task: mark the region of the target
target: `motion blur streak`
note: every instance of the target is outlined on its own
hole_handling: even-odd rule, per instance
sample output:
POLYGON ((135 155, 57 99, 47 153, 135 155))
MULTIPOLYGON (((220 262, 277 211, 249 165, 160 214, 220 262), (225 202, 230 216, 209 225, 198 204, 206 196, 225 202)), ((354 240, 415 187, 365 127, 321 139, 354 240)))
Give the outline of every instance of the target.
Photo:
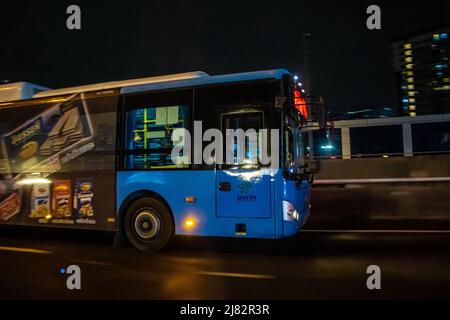
POLYGON ((38 249, 28 248, 13 247, 5 246, 0 246, 0 250, 5 251, 10 251, 27 253, 46 254, 51 254, 52 252, 50 251, 38 249))
POLYGON ((269 275, 253 274, 234 273, 222 272, 214 272, 202 271, 198 271, 197 274, 215 276, 229 277, 244 278, 263 279, 275 279, 275 277, 269 275))

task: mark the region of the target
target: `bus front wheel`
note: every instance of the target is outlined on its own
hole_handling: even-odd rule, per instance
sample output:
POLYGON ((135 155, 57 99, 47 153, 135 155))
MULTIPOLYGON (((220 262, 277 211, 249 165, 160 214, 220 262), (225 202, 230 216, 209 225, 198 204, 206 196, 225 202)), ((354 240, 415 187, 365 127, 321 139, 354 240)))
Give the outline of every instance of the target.
POLYGON ((171 214, 165 205, 157 199, 149 197, 146 197, 133 201, 126 211, 124 221, 124 227, 125 233, 128 239, 133 246, 140 250, 149 252, 153 251, 157 251, 163 248, 169 241, 173 237, 174 231, 171 214))

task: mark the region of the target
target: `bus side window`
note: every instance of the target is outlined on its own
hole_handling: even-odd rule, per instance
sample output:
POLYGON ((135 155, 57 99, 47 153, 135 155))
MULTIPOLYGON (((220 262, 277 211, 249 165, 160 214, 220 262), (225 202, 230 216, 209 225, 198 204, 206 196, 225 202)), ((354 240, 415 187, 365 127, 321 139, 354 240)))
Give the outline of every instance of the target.
MULTIPOLYGON (((173 147, 177 142, 172 141, 172 133, 179 128, 181 133, 184 130, 190 130, 190 104, 181 104, 163 103, 156 101, 157 103, 153 104, 149 102, 136 108, 133 105, 125 110, 123 129, 123 152, 124 156, 123 163, 124 168, 129 170, 187 168, 189 167, 189 160, 181 151, 178 157, 172 161, 171 154, 173 147)), ((180 140, 185 141, 184 137, 180 134, 180 140)))

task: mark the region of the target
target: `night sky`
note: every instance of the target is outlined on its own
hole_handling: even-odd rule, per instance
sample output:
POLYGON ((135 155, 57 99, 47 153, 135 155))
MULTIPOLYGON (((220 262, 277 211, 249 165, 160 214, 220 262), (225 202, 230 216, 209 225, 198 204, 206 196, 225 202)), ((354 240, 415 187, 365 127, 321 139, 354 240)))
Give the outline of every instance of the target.
POLYGON ((303 66, 301 37, 305 33, 311 33, 310 48, 310 60, 312 92, 323 96, 331 112, 339 112, 366 107, 385 107, 395 105, 390 40, 404 36, 419 30, 450 22, 450 2, 431 0, 418 2, 406 1, 300 1, 230 1, 130 1, 16 1, 12 4, 1 4, 0 20, 2 24, 0 32, 0 78, 12 81, 28 81, 54 88, 99 82, 199 70, 212 74, 239 72, 283 67, 300 74, 303 66), (82 13, 82 31, 71 31, 66 28, 66 7, 71 4, 80 5, 82 13), (366 29, 366 7, 371 4, 378 4, 382 10, 382 29, 373 31, 366 29))

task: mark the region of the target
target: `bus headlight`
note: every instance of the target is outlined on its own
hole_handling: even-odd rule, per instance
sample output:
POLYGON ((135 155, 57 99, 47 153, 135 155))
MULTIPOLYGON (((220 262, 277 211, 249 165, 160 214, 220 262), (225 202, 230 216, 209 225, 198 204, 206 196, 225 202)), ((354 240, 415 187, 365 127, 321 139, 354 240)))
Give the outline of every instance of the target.
POLYGON ((288 221, 299 221, 300 215, 293 204, 287 201, 283 200, 282 202, 283 212, 283 220, 288 221))

